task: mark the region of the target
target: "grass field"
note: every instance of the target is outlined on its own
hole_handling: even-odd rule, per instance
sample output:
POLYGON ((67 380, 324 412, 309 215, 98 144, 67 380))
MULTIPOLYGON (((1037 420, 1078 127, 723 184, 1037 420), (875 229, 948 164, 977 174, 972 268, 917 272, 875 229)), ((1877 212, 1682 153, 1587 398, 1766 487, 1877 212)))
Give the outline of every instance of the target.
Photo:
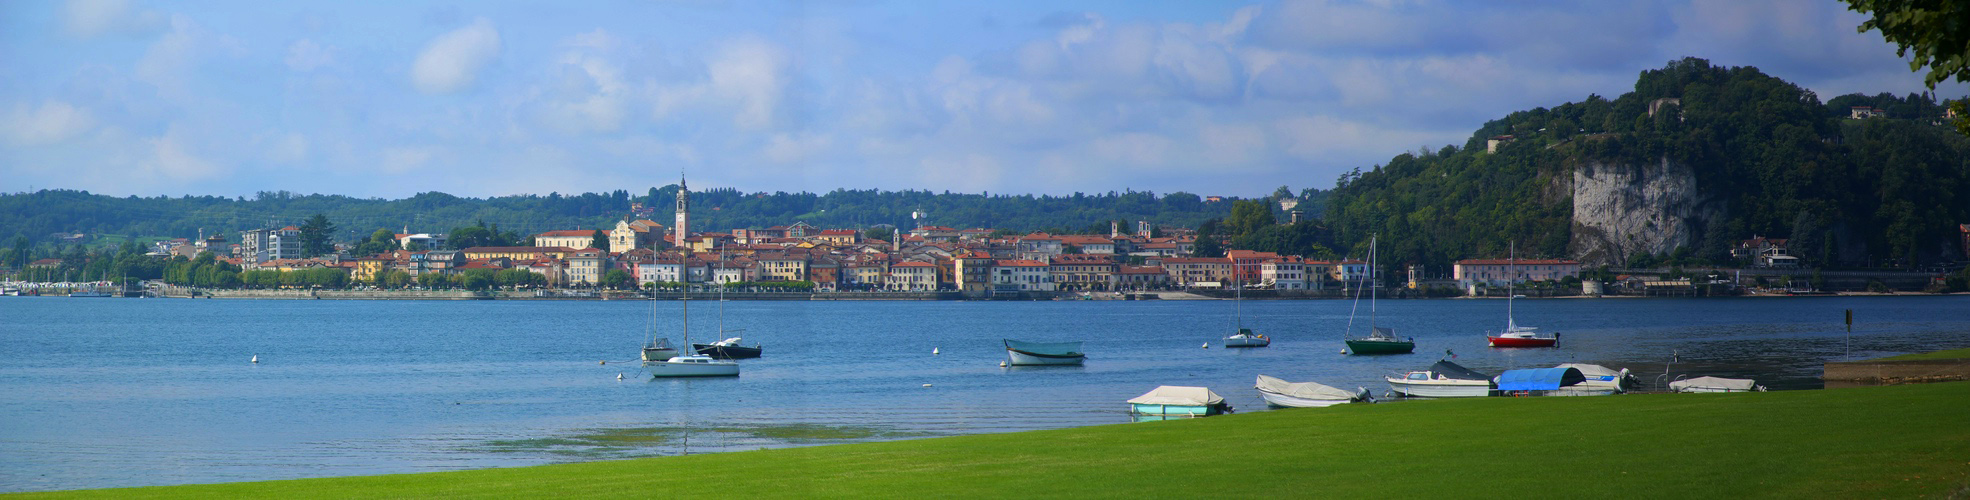
POLYGON ((1111 425, 1069 429, 472 471, 30 494, 54 497, 627 497, 1125 497, 1636 498, 1907 498, 1964 495, 1970 473, 1970 381, 1938 384, 1732 394, 1660 394, 1562 398, 1481 398, 1261 412, 1193 420, 1111 425))
POLYGON ((1970 359, 1970 348, 1957 349, 1923 353, 1915 353, 1876 359, 1871 361, 1893 361, 1916 360, 1959 359, 1970 359))

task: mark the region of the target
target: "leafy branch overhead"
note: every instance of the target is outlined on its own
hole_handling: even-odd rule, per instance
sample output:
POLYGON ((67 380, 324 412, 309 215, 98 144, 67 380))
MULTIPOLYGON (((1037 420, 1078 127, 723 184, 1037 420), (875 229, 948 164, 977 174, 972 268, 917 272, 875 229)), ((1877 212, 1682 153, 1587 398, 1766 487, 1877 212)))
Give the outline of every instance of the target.
MULTIPOLYGON (((1957 0, 1846 0, 1851 10, 1872 15, 1856 29, 1861 33, 1878 29, 1886 40, 1897 45, 1897 57, 1908 57, 1911 51, 1915 54, 1909 63, 1911 72, 1929 67, 1923 81, 1932 91, 1939 84, 1951 79, 1957 82, 1970 82, 1970 3, 1957 0)), ((1957 115, 1953 124, 1960 133, 1970 136, 1970 109, 1966 109, 1966 100, 1957 100, 1950 105, 1957 115)))

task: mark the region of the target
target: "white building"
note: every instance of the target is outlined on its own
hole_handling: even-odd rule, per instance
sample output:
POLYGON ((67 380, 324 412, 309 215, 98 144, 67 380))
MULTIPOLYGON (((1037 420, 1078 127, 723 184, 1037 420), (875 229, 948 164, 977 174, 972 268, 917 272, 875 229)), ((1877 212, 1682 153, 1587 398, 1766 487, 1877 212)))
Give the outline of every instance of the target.
POLYGON ((1052 281, 1048 264, 1039 260, 1001 260, 996 262, 992 273, 994 291, 1054 291, 1055 287, 1052 281))
POLYGON ((885 287, 890 290, 911 291, 933 291, 937 289, 936 265, 927 262, 907 261, 894 264, 890 266, 890 272, 885 279, 885 287))
POLYGON ((678 261, 660 259, 654 262, 637 264, 637 279, 640 284, 644 284, 660 282, 683 282, 684 266, 678 261))
POLYGON ((1304 262, 1300 258, 1293 256, 1267 260, 1259 265, 1261 282, 1271 285, 1274 290, 1301 290, 1308 289, 1307 282, 1307 275, 1304 262))

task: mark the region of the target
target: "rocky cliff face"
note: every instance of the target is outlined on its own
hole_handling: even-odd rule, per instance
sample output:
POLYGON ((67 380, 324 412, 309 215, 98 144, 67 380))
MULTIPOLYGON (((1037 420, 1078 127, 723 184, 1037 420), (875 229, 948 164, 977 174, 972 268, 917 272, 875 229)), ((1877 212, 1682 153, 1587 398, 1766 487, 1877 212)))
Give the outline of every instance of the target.
POLYGON ((1569 251, 1572 257, 1589 266, 1607 265, 1622 266, 1632 256, 1642 253, 1663 253, 1681 246, 1694 247, 1705 224, 1718 218, 1724 207, 1699 192, 1694 172, 1690 167, 1664 159, 1653 164, 1630 165, 1589 162, 1574 167, 1571 187, 1573 208, 1572 229, 1569 251))

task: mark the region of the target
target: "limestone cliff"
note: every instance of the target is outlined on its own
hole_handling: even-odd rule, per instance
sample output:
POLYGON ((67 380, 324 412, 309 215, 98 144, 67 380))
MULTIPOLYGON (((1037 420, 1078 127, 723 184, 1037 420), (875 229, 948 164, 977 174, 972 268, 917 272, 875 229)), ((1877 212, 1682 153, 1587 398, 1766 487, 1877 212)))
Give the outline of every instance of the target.
POLYGON ((1694 247, 1705 225, 1723 213, 1722 204, 1703 194, 1697 185, 1695 173, 1689 166, 1664 159, 1656 163, 1640 165, 1613 164, 1600 161, 1587 161, 1574 167, 1571 186, 1573 209, 1569 254, 1587 266, 1608 265, 1621 266, 1632 256, 1642 253, 1657 254, 1672 251, 1680 246, 1694 247))

